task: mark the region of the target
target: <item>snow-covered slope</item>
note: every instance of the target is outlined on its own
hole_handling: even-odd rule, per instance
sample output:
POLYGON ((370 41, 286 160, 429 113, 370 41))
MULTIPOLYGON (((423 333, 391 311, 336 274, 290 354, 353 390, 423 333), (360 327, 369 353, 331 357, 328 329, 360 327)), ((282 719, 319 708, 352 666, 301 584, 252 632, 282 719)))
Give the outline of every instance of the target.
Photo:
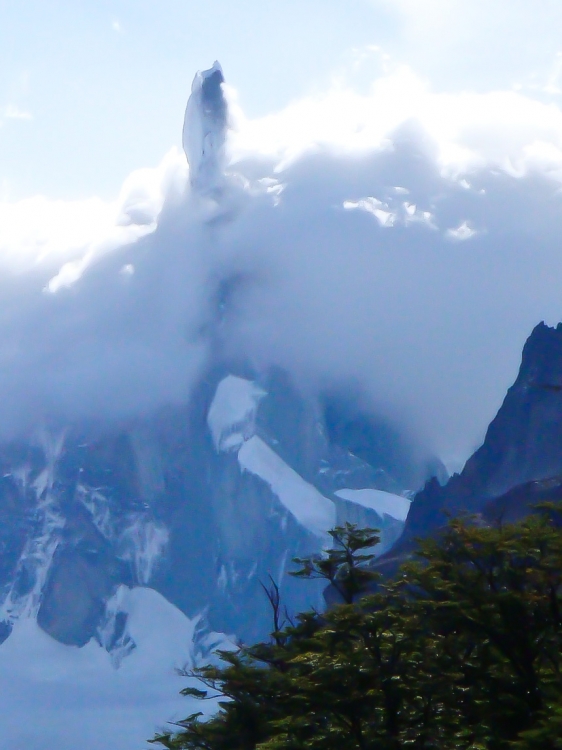
MULTIPOLYGON (((387 549, 407 515, 410 503, 407 498, 371 487, 352 489, 336 489, 348 474, 356 475, 358 459, 340 451, 338 469, 329 477, 331 460, 335 454, 328 444, 317 406, 312 404, 309 415, 299 412, 298 419, 306 424, 310 418, 306 444, 301 444, 300 458, 307 455, 312 458, 311 465, 299 465, 300 473, 279 454, 279 448, 288 459, 287 447, 279 440, 268 419, 259 419, 262 412, 268 413, 269 402, 277 397, 269 386, 229 374, 218 383, 208 414, 207 420, 216 452, 236 455, 239 467, 262 481, 299 526, 325 542, 328 530, 346 521, 375 525, 382 530, 380 552, 387 549), (386 525, 392 529, 388 538, 386 525)), ((287 441, 293 437, 277 423, 287 441)), ((302 424, 292 424, 295 433, 302 428, 302 424)), ((279 420, 280 414, 275 412, 275 421, 279 420)))
POLYGON ((93 640, 81 648, 66 646, 47 635, 32 617, 24 617, 17 622, 11 635, 0 647, 0 690, 2 697, 0 720, 2 747, 18 750, 64 750, 79 747, 83 750, 105 750, 110 746, 125 750, 141 750, 158 726, 163 726, 167 720, 182 719, 190 710, 189 701, 178 696, 178 690, 188 682, 179 680, 174 668, 188 668, 209 658, 212 647, 232 648, 232 642, 217 634, 198 633, 199 619, 189 619, 153 589, 120 587, 109 607, 129 614, 123 639, 135 644, 117 670, 115 660, 103 646, 93 640))
POLYGON ((260 399, 267 394, 253 382, 233 375, 229 375, 221 381, 217 387, 213 401, 209 409, 207 420, 215 448, 219 451, 226 451, 239 449, 245 441, 254 434, 256 412, 260 399))
POLYGON ((258 436, 253 436, 243 444, 238 453, 238 459, 242 469, 248 471, 265 481, 284 506, 301 526, 322 538, 328 530, 335 526, 336 512, 334 504, 326 498, 312 485, 306 482, 289 466, 258 436))
POLYGON ((367 508, 374 510, 379 516, 388 515, 400 521, 405 521, 409 511, 411 501, 407 498, 380 490, 369 488, 367 489, 347 489, 337 490, 335 494, 339 497, 367 508))

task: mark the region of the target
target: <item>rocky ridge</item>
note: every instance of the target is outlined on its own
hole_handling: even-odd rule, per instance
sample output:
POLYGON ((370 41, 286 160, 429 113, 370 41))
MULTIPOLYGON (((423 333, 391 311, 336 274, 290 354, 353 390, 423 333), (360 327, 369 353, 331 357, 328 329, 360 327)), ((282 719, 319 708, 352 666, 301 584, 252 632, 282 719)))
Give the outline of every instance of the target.
POLYGON ((461 472, 442 485, 434 478, 415 496, 402 538, 389 557, 400 557, 413 548, 415 538, 427 535, 441 528, 449 515, 480 514, 489 519, 501 516, 510 519, 520 518, 542 499, 559 498, 562 472, 562 323, 553 328, 540 322, 532 332, 524 346, 519 373, 487 431, 483 444, 470 458, 461 472))

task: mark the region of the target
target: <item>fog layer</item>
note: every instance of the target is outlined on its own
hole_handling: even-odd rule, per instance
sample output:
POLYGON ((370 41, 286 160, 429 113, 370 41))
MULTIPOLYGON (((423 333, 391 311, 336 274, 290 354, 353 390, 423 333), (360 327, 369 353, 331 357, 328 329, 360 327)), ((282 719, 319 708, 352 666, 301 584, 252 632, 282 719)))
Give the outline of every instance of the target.
POLYGON ((0 205, 0 432, 3 439, 31 430, 43 420, 67 421, 79 418, 119 419, 147 412, 163 404, 184 402, 203 367, 219 350, 265 369, 274 363, 288 369, 303 387, 317 393, 340 388, 360 401, 363 407, 396 418, 454 467, 477 445, 515 375, 523 342, 537 321, 557 322, 562 316, 562 255, 560 251, 562 158, 562 112, 513 92, 436 95, 410 71, 403 67, 374 82, 368 97, 337 88, 318 98, 301 101, 263 120, 248 121, 239 109, 234 90, 226 89, 231 130, 225 148, 226 169, 215 189, 196 190, 184 155, 172 150, 158 167, 131 174, 115 202, 56 203, 44 198, 0 205))

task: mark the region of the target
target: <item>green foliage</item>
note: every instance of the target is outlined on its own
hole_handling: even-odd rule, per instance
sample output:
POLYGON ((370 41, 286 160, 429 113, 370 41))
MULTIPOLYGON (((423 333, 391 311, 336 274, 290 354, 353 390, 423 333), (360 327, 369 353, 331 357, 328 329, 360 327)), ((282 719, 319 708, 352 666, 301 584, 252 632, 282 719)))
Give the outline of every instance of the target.
POLYGON ((520 739, 512 745, 514 750, 562 750, 562 705, 547 705, 543 715, 536 725, 526 731, 522 732, 520 739))
POLYGON ((333 546, 323 557, 298 559, 297 577, 326 579, 340 593, 343 603, 322 614, 307 611, 288 624, 279 623, 279 593, 275 583, 269 591, 275 625, 272 640, 221 655, 223 664, 194 670, 206 691, 185 691, 202 699, 219 696, 219 711, 207 720, 197 713, 182 722, 177 732, 156 737, 153 742, 171 750, 396 750, 562 750, 562 531, 558 523, 560 509, 545 505, 539 513, 518 524, 492 528, 454 519, 439 539, 422 541, 417 561, 404 566, 395 580, 378 586, 376 593, 359 597, 377 578, 368 566, 373 556, 366 551, 379 540, 375 532, 348 525, 332 530, 333 546))
POLYGON ((350 604, 363 592, 369 584, 377 580, 379 576, 365 566, 376 556, 360 551, 372 548, 380 542, 377 530, 369 528, 359 529, 354 525, 347 523, 343 527, 339 526, 328 532, 334 541, 334 546, 326 551, 325 555, 317 555, 305 558, 294 558, 292 562, 301 565, 300 569, 289 574, 297 577, 311 579, 324 579, 331 584, 341 597, 344 602, 350 604))

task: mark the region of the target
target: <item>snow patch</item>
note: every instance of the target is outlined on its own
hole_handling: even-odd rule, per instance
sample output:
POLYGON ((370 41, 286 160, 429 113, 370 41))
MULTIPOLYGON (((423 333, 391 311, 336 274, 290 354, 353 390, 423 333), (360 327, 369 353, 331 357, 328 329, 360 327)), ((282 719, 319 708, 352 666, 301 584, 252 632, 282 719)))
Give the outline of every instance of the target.
POLYGON ((46 466, 35 480, 33 486, 39 500, 46 493, 50 493, 54 484, 56 468, 57 463, 63 451, 66 434, 64 430, 57 434, 50 433, 47 429, 43 428, 38 430, 37 437, 39 443, 43 451, 46 461, 46 466))
POLYGON ((263 479, 285 507, 301 525, 316 535, 321 537, 336 524, 336 509, 334 503, 323 495, 312 485, 308 483, 295 471, 289 466, 258 436, 253 436, 243 444, 238 453, 238 458, 241 468, 263 479))
MULTIPOLYGON (((45 429, 40 429, 37 436, 44 453, 46 465, 31 485, 37 499, 36 513, 37 533, 30 536, 17 563, 14 579, 0 607, 0 618, 11 623, 20 618, 35 618, 40 607, 43 591, 55 552, 60 542, 62 530, 66 522, 60 511, 57 497, 53 490, 57 462, 63 451, 65 436, 64 431, 56 435, 50 433, 45 429), (28 582, 24 587, 25 593, 20 593, 21 580, 28 582)), ((13 473, 21 482, 23 487, 27 486, 29 475, 29 467, 24 467, 21 474, 13 473)))
POLYGON ((336 496, 348 501, 352 502, 375 511, 375 512, 382 517, 384 513, 400 521, 405 521, 407 517, 411 504, 410 500, 404 497, 376 489, 343 489, 335 492, 336 496))
POLYGON ((41 603, 43 591, 55 552, 59 544, 62 530, 65 525, 65 520, 61 515, 56 502, 50 495, 38 508, 41 525, 38 535, 32 535, 28 540, 18 562, 13 583, 5 599, 0 608, 0 619, 9 622, 13 622, 19 618, 27 618, 36 617, 41 603), (23 595, 18 594, 18 584, 22 579, 32 582, 31 588, 23 595))
POLYGON ((129 588, 121 586, 112 601, 113 611, 127 614, 125 633, 136 645, 116 670, 111 654, 94 639, 81 648, 61 644, 42 631, 33 617, 17 621, 10 636, 0 647, 0 688, 3 704, 0 714, 0 733, 3 747, 31 750, 75 750, 102 750, 115 746, 122 750, 149 750, 146 740, 169 721, 178 721, 195 710, 215 711, 214 701, 203 704, 178 694, 188 684, 197 686, 195 681, 179 678, 176 669, 209 662, 211 648, 233 649, 233 641, 221 633, 201 633, 199 617, 189 618, 152 588, 129 588))
POLYGON ((243 443, 254 435, 256 413, 259 402, 267 393, 253 382, 230 374, 220 382, 218 386, 207 416, 207 422, 217 451, 234 451, 241 447, 243 443))
POLYGON ((190 619, 154 589, 143 587, 129 588, 122 584, 107 604, 106 611, 108 616, 100 633, 100 640, 107 650, 112 652, 114 665, 126 670, 137 670, 140 664, 148 665, 153 660, 154 654, 158 652, 161 663, 173 668, 191 668, 194 664, 194 640, 199 617, 190 619), (119 643, 115 643, 114 637, 117 633, 119 643), (119 615, 125 626, 119 625, 119 615))

